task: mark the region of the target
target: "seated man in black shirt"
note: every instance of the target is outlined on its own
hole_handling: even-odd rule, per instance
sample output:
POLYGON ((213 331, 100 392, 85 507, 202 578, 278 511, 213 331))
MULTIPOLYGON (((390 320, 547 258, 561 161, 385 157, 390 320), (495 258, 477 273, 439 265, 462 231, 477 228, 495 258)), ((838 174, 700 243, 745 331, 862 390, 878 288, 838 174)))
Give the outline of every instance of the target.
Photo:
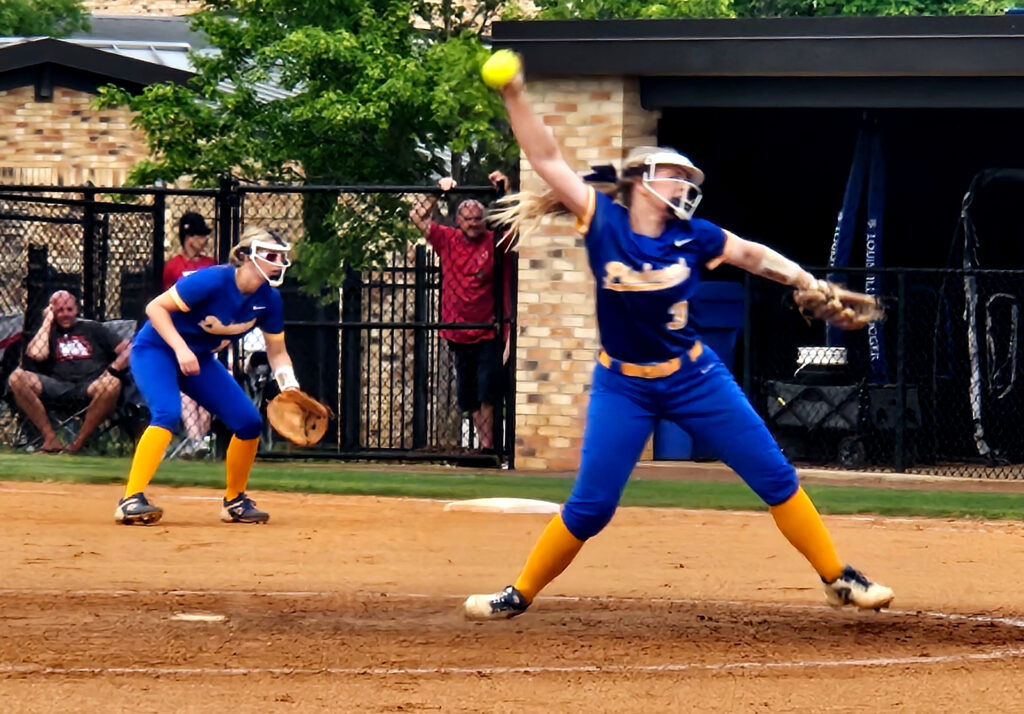
POLYGON ((43 436, 40 452, 55 453, 65 450, 72 453, 81 450, 89 436, 115 408, 128 362, 130 348, 128 339, 118 343, 116 336, 102 324, 88 320, 79 320, 76 297, 62 289, 53 294, 43 312, 43 323, 25 348, 24 358, 37 363, 38 372, 20 368, 13 372, 8 381, 14 399, 43 436), (64 449, 57 437, 48 417, 44 403, 89 404, 80 431, 75 440, 64 449))

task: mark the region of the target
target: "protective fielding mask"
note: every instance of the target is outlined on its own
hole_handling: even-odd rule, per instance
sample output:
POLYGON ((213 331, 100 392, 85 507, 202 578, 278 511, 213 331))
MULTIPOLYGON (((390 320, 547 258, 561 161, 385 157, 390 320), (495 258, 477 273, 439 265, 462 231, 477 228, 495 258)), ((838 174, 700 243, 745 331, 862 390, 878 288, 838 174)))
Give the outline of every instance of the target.
POLYGON ((664 203, 671 215, 683 220, 690 220, 702 197, 702 192, 698 185, 703 181, 703 173, 686 157, 673 151, 659 151, 651 154, 644 159, 641 179, 643 187, 664 203), (684 191, 680 197, 669 200, 654 190, 650 184, 655 182, 675 182, 683 185, 684 191), (658 166, 675 166, 683 169, 688 177, 655 177, 658 166))
POLYGON ((268 284, 274 287, 279 287, 283 282, 286 270, 291 264, 289 253, 291 249, 291 244, 283 241, 279 242, 274 242, 259 240, 254 240, 250 246, 249 255, 260 274, 267 280, 268 284), (273 277, 269 274, 276 271, 277 275, 273 277))

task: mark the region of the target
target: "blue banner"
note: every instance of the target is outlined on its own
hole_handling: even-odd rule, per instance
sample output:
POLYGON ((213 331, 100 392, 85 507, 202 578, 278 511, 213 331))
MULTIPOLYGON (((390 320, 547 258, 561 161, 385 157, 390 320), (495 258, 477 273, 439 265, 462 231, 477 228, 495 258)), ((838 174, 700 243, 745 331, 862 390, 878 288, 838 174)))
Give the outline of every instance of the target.
MULTIPOLYGON (((886 164, 880 131, 874 125, 863 128, 859 133, 844 196, 843 204, 838 216, 829 257, 829 268, 850 267, 851 256, 859 223, 861 204, 866 191, 867 197, 864 231, 865 267, 870 268, 882 265, 882 233, 885 196, 886 164)), ((867 337, 872 382, 884 383, 888 381, 885 353, 884 331, 878 321, 868 324, 867 337)), ((864 293, 877 296, 882 292, 881 275, 869 272, 865 276, 864 293)), ((827 346, 844 346, 847 336, 842 329, 829 326, 827 330, 827 346)), ((832 270, 827 276, 829 280, 844 285, 848 285, 848 275, 840 270, 832 270)))

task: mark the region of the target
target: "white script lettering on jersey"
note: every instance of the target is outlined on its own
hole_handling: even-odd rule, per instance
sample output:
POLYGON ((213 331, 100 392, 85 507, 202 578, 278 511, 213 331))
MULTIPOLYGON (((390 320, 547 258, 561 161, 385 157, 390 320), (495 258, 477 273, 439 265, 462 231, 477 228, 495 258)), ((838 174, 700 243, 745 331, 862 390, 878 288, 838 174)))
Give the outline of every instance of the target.
POLYGON ((676 263, 660 269, 653 269, 650 264, 645 263, 639 271, 633 269, 620 261, 611 261, 605 265, 605 276, 603 282, 604 288, 616 291, 653 291, 665 289, 680 284, 689 278, 691 271, 684 257, 676 263))

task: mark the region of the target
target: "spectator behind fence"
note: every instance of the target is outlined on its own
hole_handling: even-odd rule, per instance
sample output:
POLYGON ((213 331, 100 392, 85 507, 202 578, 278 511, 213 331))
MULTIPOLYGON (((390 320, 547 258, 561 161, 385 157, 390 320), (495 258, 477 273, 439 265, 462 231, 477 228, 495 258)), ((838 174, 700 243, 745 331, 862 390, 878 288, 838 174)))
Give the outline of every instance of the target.
MULTIPOLYGON (((167 261, 164 268, 162 286, 164 291, 170 289, 179 279, 196 271, 216 264, 215 258, 204 254, 211 231, 202 215, 194 212, 185 212, 179 222, 179 238, 180 252, 167 261)), ((178 455, 187 458, 201 458, 210 451, 206 440, 211 424, 210 414, 186 394, 181 393, 182 405, 182 419, 187 435, 187 443, 178 451, 178 455)))
MULTIPOLYGON (((445 323, 486 323, 495 321, 494 290, 495 271, 494 262, 495 244, 493 232, 486 228, 484 204, 474 199, 463 200, 456 209, 455 228, 442 225, 431 219, 439 196, 430 196, 422 199, 410 212, 411 219, 438 255, 442 273, 441 318, 445 323)), ((508 330, 500 341, 492 329, 447 329, 440 330, 440 336, 448 341, 455 361, 458 406, 464 413, 471 413, 482 451, 494 451, 494 406, 501 397, 501 367, 508 358, 508 330)), ((507 184, 507 179, 499 170, 488 175, 495 189, 507 184)), ((504 286, 507 316, 508 312, 510 262, 506 262, 504 286)), ((446 193, 457 185, 451 177, 444 177, 437 184, 446 193)))
POLYGON ((58 438, 50 421, 48 409, 58 405, 73 407, 88 405, 79 434, 65 449, 71 453, 80 451, 91 434, 114 411, 128 363, 130 349, 128 340, 121 341, 105 326, 95 321, 78 319, 78 305, 75 296, 64 290, 54 292, 43 312, 42 324, 25 348, 24 358, 35 363, 36 372, 20 367, 12 372, 8 382, 15 401, 43 436, 40 452, 55 453, 65 450, 58 438))

